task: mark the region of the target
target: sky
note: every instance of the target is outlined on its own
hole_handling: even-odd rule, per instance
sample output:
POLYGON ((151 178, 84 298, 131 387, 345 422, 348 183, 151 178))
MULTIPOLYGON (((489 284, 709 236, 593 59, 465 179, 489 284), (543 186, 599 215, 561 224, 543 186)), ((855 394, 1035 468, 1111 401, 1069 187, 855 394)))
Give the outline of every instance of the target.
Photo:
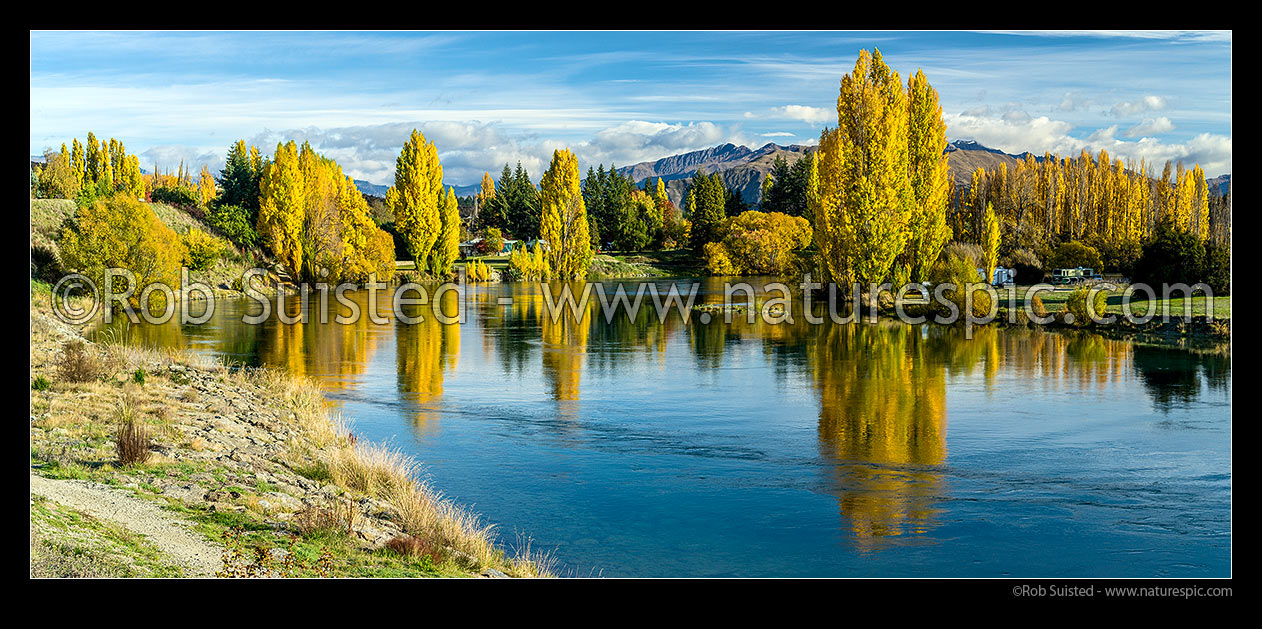
POLYGON ((1231 173, 1231 32, 290 32, 35 32, 31 32, 31 155, 93 133, 121 140, 144 168, 221 167, 229 145, 242 138, 270 155, 279 141, 310 141, 314 149, 337 160, 350 176, 380 184, 392 184, 395 156, 414 127, 436 144, 447 184, 467 187, 519 160, 537 181, 555 148, 570 147, 584 169, 599 164, 628 165, 729 142, 754 148, 767 144, 815 144, 823 127, 836 125, 836 101, 842 76, 852 70, 860 50, 877 48, 903 80, 920 68, 939 93, 949 138, 971 140, 1011 153, 1048 151, 1066 156, 1106 149, 1112 157, 1153 162, 1158 173, 1165 160, 1202 164, 1208 176, 1231 173))

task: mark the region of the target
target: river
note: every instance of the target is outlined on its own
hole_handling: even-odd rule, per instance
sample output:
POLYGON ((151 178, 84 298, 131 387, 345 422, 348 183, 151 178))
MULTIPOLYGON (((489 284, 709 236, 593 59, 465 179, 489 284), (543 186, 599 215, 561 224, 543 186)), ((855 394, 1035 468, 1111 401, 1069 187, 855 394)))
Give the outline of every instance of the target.
MULTIPOLYGON (((246 300, 219 300, 213 318, 203 325, 132 325, 113 332, 131 343, 189 349, 248 365, 267 365, 316 378, 359 437, 395 445, 422 462, 433 485, 494 523, 507 546, 528 533, 536 548, 554 549, 562 574, 578 576, 1020 576, 1024 577, 1231 576, 1231 368, 1226 348, 1193 350, 1147 346, 1085 333, 982 327, 966 338, 962 328, 890 322, 810 325, 799 312, 794 323, 688 322, 673 314, 661 322, 652 309, 608 321, 595 303, 580 320, 550 321, 539 285, 516 283, 473 287, 463 298, 466 323, 442 326, 432 315, 419 324, 361 322, 246 325, 241 316, 259 309, 246 300)), ((698 301, 722 299, 718 281, 706 278, 698 301)), ((449 313, 461 298, 451 291, 439 300, 449 313)), ((288 298, 288 311, 301 311, 297 297, 288 298)), ((351 293, 362 309, 367 296, 351 293)))

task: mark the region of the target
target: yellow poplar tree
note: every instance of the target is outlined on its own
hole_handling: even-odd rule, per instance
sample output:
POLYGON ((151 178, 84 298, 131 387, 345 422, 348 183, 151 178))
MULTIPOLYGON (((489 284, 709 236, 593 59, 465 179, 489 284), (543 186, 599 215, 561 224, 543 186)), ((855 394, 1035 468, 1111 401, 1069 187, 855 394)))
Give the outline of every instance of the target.
POLYGON ((479 191, 477 195, 477 206, 479 209, 485 207, 488 202, 495 196, 495 184, 488 171, 484 172, 479 191))
POLYGON ((1194 222, 1196 228, 1195 233, 1202 239, 1209 237, 1209 220, 1208 187, 1204 171, 1197 163, 1193 168, 1192 175, 1194 190, 1194 201, 1192 207, 1194 222))
POLYGON ((908 244, 908 261, 912 280, 924 280, 931 265, 937 260, 942 248, 951 237, 952 231, 946 220, 947 204, 951 190, 951 181, 948 169, 948 154, 943 152, 946 146, 946 125, 943 120, 937 92, 928 83, 923 71, 919 71, 908 80, 908 153, 910 180, 914 201, 910 221, 911 240, 908 244))
POLYGON ((394 215, 396 228, 405 240, 409 254, 419 269, 428 258, 430 251, 437 239, 442 227, 440 202, 443 194, 442 184, 443 172, 439 162, 435 145, 414 129, 396 161, 395 183, 387 193, 387 203, 394 215))
POLYGON ((550 165, 542 177, 540 185, 541 220, 540 227, 542 240, 547 241, 549 249, 549 265, 557 277, 564 279, 580 278, 585 277, 593 255, 591 247, 586 209, 580 186, 580 176, 576 156, 569 149, 555 150, 550 165))
POLYGON ((278 144, 272 160, 264 170, 260 185, 260 206, 257 224, 257 230, 263 241, 282 262, 296 275, 303 271, 302 233, 304 224, 306 199, 303 174, 300 169, 298 151, 295 143, 291 141, 284 145, 278 144))
POLYGON ((77 138, 72 139, 71 162, 72 169, 79 189, 82 190, 85 178, 85 163, 84 148, 77 138))
POLYGON ((197 190, 199 201, 203 206, 207 205, 213 200, 217 193, 215 182, 213 177, 205 164, 203 164, 201 170, 197 190))
MULTIPOLYGON (((820 210, 825 212, 822 253, 827 256, 845 252, 849 276, 862 283, 880 282, 890 278, 895 257, 903 251, 908 237, 908 217, 914 198, 908 175, 907 143, 908 131, 906 95, 898 75, 884 63, 879 52, 871 53, 863 50, 852 73, 843 76, 837 105, 838 129, 825 131, 820 140, 820 210)), ((840 281, 834 270, 836 260, 823 264, 826 281, 840 281)))
POLYGON ((983 245, 987 277, 983 278, 986 283, 990 283, 994 277, 1001 237, 1000 223, 991 203, 987 203, 986 209, 983 221, 983 245))
POLYGON ((458 201, 453 188, 448 188, 443 193, 440 203, 441 214, 440 215, 441 225, 439 234, 430 254, 429 261, 430 272, 437 276, 447 276, 451 271, 452 265, 459 254, 460 231, 461 223, 458 208, 458 201))

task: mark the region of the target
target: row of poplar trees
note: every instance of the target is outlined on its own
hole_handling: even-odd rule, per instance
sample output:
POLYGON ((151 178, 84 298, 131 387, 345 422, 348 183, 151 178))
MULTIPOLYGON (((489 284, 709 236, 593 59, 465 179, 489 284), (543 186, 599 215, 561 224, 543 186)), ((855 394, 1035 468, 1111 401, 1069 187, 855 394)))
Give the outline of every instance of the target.
POLYGON ((91 196, 103 196, 123 191, 133 198, 145 197, 146 185, 141 174, 138 157, 127 153, 123 143, 113 138, 105 142, 99 141, 93 132, 89 132, 86 143, 82 143, 75 137, 69 150, 63 142, 59 151, 50 151, 45 155, 46 161, 40 173, 40 185, 48 197, 74 198, 85 193, 91 196))
POLYGON ((945 219, 951 187, 947 166, 946 129, 937 95, 920 70, 903 87, 899 75, 885 64, 879 51, 873 53, 863 50, 852 73, 844 75, 837 104, 838 126, 822 132, 818 149, 812 153, 808 174, 807 207, 813 220, 814 240, 818 250, 818 267, 825 282, 852 283, 923 281, 953 232, 945 219))
POLYGON ((1147 161, 1125 163, 1120 159, 1112 159, 1104 149, 1095 157, 1084 150, 1074 159, 1046 153, 1041 160, 1029 154, 1010 171, 1005 163, 989 170, 975 169, 969 186, 954 205, 951 221, 960 239, 973 240, 978 236, 980 210, 992 203, 1018 246, 1037 248, 1059 241, 1074 241, 1136 244, 1147 238, 1161 221, 1168 220, 1177 228, 1222 244, 1229 239, 1230 213, 1211 212, 1213 196, 1199 163, 1189 170, 1180 162, 1175 166, 1166 161, 1160 177, 1154 177, 1147 161))

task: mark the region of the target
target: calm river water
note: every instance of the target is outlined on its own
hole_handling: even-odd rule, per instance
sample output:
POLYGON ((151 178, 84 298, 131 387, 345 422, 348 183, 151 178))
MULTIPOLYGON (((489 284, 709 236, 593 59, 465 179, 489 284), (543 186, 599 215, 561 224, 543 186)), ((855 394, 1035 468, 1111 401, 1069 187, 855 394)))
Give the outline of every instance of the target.
MULTIPOLYGON (((219 300, 213 320, 200 326, 131 326, 124 334, 133 343, 187 348, 248 364, 276 367, 317 378, 360 437, 390 443, 421 459, 434 486, 495 524, 506 545, 527 532, 537 547, 552 548, 569 576, 1231 576, 1231 374, 1229 350, 1192 351, 1140 345, 1087 334, 980 328, 967 340, 960 328, 895 324, 796 324, 685 323, 675 314, 660 323, 651 307, 633 321, 621 315, 609 323, 594 304, 582 321, 548 319, 539 286, 520 283, 474 287, 465 298, 467 323, 444 327, 431 316, 419 324, 243 324, 251 302, 219 300)), ((704 280, 699 301, 720 301, 723 288, 713 280, 704 280)), ((457 296, 448 292, 444 311, 453 313, 457 296)))

